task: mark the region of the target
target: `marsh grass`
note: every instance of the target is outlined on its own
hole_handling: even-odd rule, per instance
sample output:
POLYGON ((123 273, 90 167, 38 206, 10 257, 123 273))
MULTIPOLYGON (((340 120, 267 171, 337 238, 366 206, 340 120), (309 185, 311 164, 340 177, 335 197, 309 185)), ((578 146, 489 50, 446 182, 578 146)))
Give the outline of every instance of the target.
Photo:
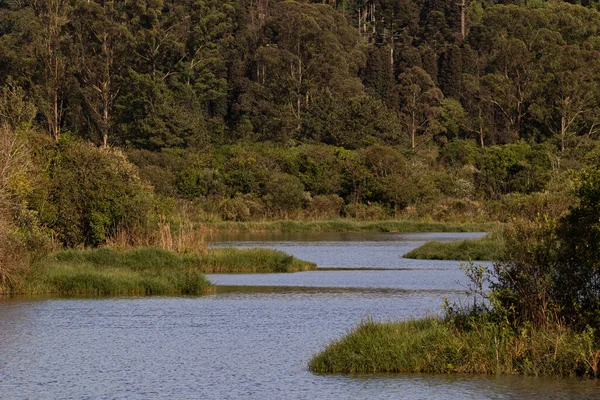
POLYGON ((466 328, 458 328, 450 322, 430 317, 422 319, 397 322, 377 322, 370 320, 364 321, 342 338, 332 342, 309 362, 309 370, 319 373, 388 373, 411 372, 436 373, 507 374, 521 374, 539 376, 582 376, 599 377, 600 346, 594 340, 594 333, 591 329, 579 334, 557 325, 545 328, 524 328, 514 331, 495 323, 478 323, 466 328))
POLYGON ((435 241, 429 242, 402 256, 405 258, 416 259, 439 260, 455 260, 464 261, 468 260, 479 261, 496 261, 501 259, 505 246, 504 241, 501 235, 492 234, 482 238, 448 242, 441 242, 435 241))
POLYGON ((393 220, 381 221, 364 221, 349 219, 336 219, 332 220, 271 221, 249 222, 216 222, 208 224, 208 226, 222 232, 262 232, 266 231, 279 232, 403 232, 407 233, 424 232, 487 232, 497 227, 497 223, 476 223, 468 224, 393 220))
POLYGON ((214 249, 203 255, 188 253, 180 254, 156 248, 142 248, 127 250, 119 250, 102 248, 90 250, 68 250, 55 253, 39 264, 22 284, 12 290, 13 293, 32 294, 58 294, 81 295, 85 294, 106 295, 148 295, 169 294, 198 295, 213 292, 215 288, 203 274, 207 273, 295 272, 316 268, 315 264, 304 262, 282 252, 268 249, 214 249))
POLYGON ((199 267, 202 272, 207 273, 266 273, 277 272, 281 273, 298 272, 312 270, 317 268, 316 264, 298 259, 281 251, 266 249, 244 249, 225 248, 221 249, 211 249, 206 256, 198 257, 199 267))

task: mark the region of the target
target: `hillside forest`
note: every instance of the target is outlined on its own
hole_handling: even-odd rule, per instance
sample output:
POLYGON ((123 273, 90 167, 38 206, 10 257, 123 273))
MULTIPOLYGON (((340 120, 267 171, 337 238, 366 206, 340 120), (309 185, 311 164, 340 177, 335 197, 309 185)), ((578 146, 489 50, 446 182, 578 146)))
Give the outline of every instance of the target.
POLYGON ((505 221, 542 212, 559 218, 574 201, 571 190, 574 172, 600 162, 600 15, 596 2, 452 0, 331 0, 325 1, 229 0, 0 0, 0 241, 24 243, 31 249, 51 242, 53 246, 98 246, 124 230, 143 231, 149 223, 184 215, 197 221, 244 221, 272 219, 393 218, 462 222, 505 221))

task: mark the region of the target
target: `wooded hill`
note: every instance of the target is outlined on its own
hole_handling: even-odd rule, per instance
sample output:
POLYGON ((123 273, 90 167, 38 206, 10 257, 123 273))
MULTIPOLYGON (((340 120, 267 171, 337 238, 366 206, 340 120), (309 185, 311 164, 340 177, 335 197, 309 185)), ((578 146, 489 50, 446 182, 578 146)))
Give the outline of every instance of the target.
MULTIPOLYGON (((60 215, 73 215, 73 210, 61 204, 75 190, 66 183, 82 188, 80 177, 71 179, 70 170, 98 164, 83 162, 95 152, 80 141, 122 149, 137 168, 135 172, 161 196, 192 200, 203 211, 230 220, 288 216, 329 217, 343 215, 372 219, 401 212, 435 218, 500 219, 546 207, 560 215, 567 207, 568 170, 600 162, 600 93, 600 16, 595 3, 575 4, 534 0, 524 3, 465 0, 362 0, 296 1, 256 0, 101 1, 79 0, 0 0, 0 120, 10 132, 39 132, 27 143, 45 183, 31 184, 32 189, 24 194, 28 208, 37 212, 43 226, 73 225, 62 221, 60 215)), ((124 218, 114 213, 109 217, 95 217, 111 231, 124 218)), ((80 205, 78 213, 84 216, 107 213, 105 205, 93 212, 80 205)), ((90 182, 90 196, 99 184, 90 182)))

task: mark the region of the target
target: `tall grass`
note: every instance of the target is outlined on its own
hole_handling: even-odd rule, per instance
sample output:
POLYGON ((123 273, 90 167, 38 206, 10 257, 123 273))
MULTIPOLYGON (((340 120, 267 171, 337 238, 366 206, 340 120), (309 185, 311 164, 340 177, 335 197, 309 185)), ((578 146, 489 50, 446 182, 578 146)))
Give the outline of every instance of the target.
POLYGON ((483 323, 475 325, 468 329, 460 329, 450 323, 434 318, 425 318, 420 320, 409 320, 401 322, 375 322, 371 320, 364 321, 342 338, 331 343, 309 362, 309 369, 314 372, 331 373, 386 373, 409 372, 443 373, 504 374, 522 374, 540 376, 581 376, 600 377, 600 346, 594 339, 594 332, 590 330, 577 334, 559 325, 543 328, 524 328, 517 331, 508 330, 495 323, 483 323))
POLYGON ((109 238, 106 244, 107 247, 119 249, 127 249, 145 247, 151 247, 181 253, 207 254, 209 245, 212 240, 215 230, 201 223, 196 224, 192 222, 187 218, 180 217, 176 222, 167 221, 166 216, 162 216, 155 224, 151 223, 145 226, 141 225, 130 227, 120 227, 113 236, 109 238))
POLYGON ((23 283, 7 291, 26 294, 55 294, 138 295, 174 294, 197 295, 212 292, 214 288, 204 274, 209 273, 293 272, 317 268, 315 264, 299 260, 282 252, 268 249, 214 249, 203 255, 188 253, 180 254, 156 248, 141 248, 126 250, 102 248, 91 250, 68 250, 54 253, 36 267, 23 283))
POLYGON ((442 242, 435 241, 429 242, 402 256, 405 258, 415 259, 442 260, 456 260, 463 261, 467 260, 480 261, 496 261, 501 259, 505 248, 503 232, 499 228, 494 228, 491 233, 482 238, 474 239, 469 239, 460 241, 442 242))
POLYGON ((435 241, 429 242, 402 256, 405 258, 416 259, 439 260, 454 260, 495 261, 501 259, 504 249, 504 242, 500 240, 484 238, 474 239, 451 242, 439 242, 435 241))
POLYGON ((471 223, 467 224, 432 222, 389 220, 385 221, 364 221, 349 219, 335 219, 331 220, 277 221, 245 222, 215 222, 208 224, 211 228, 224 232, 261 232, 265 231, 282 232, 404 232, 408 233, 419 232, 487 232, 498 226, 494 223, 471 223))

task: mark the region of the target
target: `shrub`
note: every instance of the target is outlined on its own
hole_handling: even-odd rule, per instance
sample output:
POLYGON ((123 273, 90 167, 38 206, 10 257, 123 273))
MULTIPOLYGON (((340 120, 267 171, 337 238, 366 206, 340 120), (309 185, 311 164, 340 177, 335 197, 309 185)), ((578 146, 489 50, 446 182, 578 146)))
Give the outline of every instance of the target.
POLYGON ((74 141, 60 144, 59 153, 50 172, 52 178, 49 199, 55 209, 54 218, 43 221, 56 231, 59 240, 67 246, 88 245, 96 246, 102 243, 120 227, 144 223, 152 205, 152 190, 139 178, 136 167, 129 163, 121 151, 110 149, 100 149, 85 143, 74 141))
POLYGON ((217 196, 225 194, 226 190, 220 175, 217 171, 210 169, 185 169, 177 174, 176 184, 179 194, 189 198, 204 196, 217 196))
POLYGON ((583 326, 587 324, 600 328, 600 224, 598 218, 600 214, 600 171, 597 167, 587 169, 581 172, 577 179, 575 193, 580 203, 571 209, 569 213, 561 220, 558 233, 562 243, 556 277, 554 284, 555 294, 567 318, 574 323, 583 326))
POLYGON ((309 210, 310 215, 316 218, 335 218, 339 217, 341 212, 344 205, 344 201, 340 196, 333 194, 335 195, 320 195, 314 196, 311 200, 309 210))
POLYGON ((253 218, 264 215, 264 205, 252 194, 242 194, 238 193, 232 198, 223 199, 217 206, 217 211, 220 217, 227 221, 247 221, 253 218))
POLYGON ((265 187, 265 192, 263 199, 270 212, 280 215, 301 208, 305 197, 304 190, 304 186, 298 178, 287 174, 276 174, 273 178, 268 181, 265 187))

